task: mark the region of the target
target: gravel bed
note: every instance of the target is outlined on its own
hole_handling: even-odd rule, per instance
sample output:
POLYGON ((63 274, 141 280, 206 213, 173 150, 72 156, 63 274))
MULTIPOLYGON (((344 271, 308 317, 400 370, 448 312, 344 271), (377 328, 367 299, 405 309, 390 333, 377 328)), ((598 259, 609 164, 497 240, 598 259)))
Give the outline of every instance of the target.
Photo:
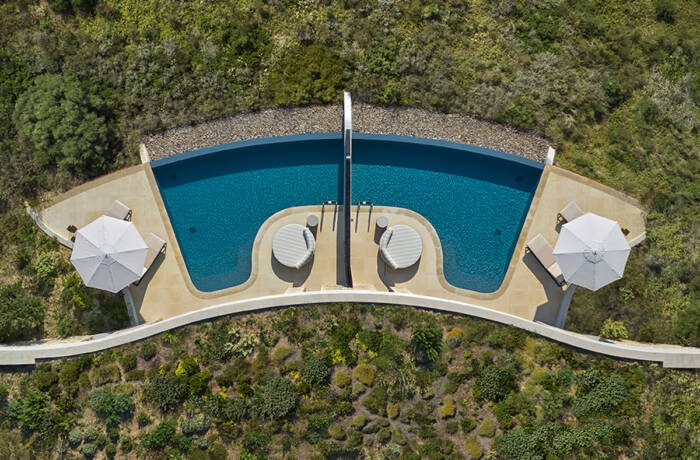
MULTIPOLYGON (((508 152, 538 161, 544 161, 549 144, 546 139, 516 130, 507 126, 483 121, 464 115, 437 113, 414 108, 386 108, 355 103, 353 107, 353 129, 357 132, 406 135, 460 142, 508 152)), ((147 136, 143 141, 153 160, 196 149, 241 140, 285 135, 340 131, 342 120, 342 107, 337 105, 294 108, 277 108, 242 114, 189 126, 183 126, 147 136)))

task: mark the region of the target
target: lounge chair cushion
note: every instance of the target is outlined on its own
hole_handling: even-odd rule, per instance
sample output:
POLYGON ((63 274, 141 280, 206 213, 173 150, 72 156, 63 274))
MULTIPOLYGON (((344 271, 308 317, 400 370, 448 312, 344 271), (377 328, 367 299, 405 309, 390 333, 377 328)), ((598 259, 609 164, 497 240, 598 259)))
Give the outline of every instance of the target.
POLYGON ((108 216, 113 217, 117 219, 124 220, 128 220, 131 215, 131 209, 123 203, 118 200, 115 200, 105 214, 108 216))
POLYGON ((148 270, 155 260, 160 252, 162 251, 166 244, 166 242, 162 239, 153 233, 149 233, 144 240, 149 248, 146 257, 144 264, 144 269, 148 270))
POLYGON ((564 222, 570 222, 575 219, 583 215, 584 213, 575 201, 571 201, 561 210, 559 214, 564 222))
POLYGON ((273 255, 281 264, 291 268, 299 268, 306 264, 311 258, 315 249, 315 238, 309 229, 297 224, 288 224, 283 227, 275 234, 272 244, 273 255))
POLYGON ((388 228, 381 237, 379 245, 380 247, 380 253, 387 264, 394 269, 400 269, 409 267, 413 265, 420 259, 422 252, 422 241, 420 235, 411 227, 404 225, 397 225, 388 228))
POLYGON ((564 279, 563 274, 553 254, 553 248, 545 238, 540 234, 537 234, 532 240, 527 243, 527 246, 530 251, 538 260, 556 281, 560 285, 564 283, 564 279))

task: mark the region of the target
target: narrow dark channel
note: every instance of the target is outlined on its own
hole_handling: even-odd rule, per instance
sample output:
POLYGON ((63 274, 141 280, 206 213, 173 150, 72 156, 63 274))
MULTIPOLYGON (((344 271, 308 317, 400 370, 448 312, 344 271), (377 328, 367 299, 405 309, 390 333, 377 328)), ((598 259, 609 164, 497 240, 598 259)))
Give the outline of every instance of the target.
POLYGON ((345 283, 347 287, 353 287, 351 268, 351 218, 352 196, 352 113, 351 96, 349 92, 344 92, 343 140, 344 150, 344 188, 343 211, 343 241, 344 245, 343 264, 345 271, 345 283))

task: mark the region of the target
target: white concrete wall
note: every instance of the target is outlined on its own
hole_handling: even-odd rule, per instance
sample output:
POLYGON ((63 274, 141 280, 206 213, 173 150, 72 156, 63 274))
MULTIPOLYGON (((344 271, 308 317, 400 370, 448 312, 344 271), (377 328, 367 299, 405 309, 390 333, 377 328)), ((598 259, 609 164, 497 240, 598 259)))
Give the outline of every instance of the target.
POLYGON ((86 337, 80 340, 48 341, 35 344, 0 346, 0 365, 20 365, 33 364, 38 360, 60 358, 95 352, 140 340, 168 330, 195 322, 224 315, 284 306, 339 302, 352 302, 406 305, 427 308, 473 316, 515 326, 565 344, 584 350, 624 359, 659 362, 665 367, 690 368, 700 368, 700 348, 625 342, 604 341, 596 337, 576 333, 471 304, 411 294, 368 291, 328 290, 330 291, 290 293, 216 305, 154 323, 149 323, 113 332, 86 337))

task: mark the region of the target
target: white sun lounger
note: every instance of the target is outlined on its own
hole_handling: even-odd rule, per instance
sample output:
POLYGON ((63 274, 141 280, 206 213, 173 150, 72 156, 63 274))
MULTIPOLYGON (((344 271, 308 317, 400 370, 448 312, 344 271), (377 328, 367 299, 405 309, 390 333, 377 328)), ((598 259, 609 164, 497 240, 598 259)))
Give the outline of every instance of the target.
POLYGON ((310 260, 315 250, 315 238, 309 229, 299 224, 288 224, 283 227, 275 234, 272 244, 272 249, 274 257, 283 265, 292 268, 300 268, 310 260))
POLYGON ((382 257, 389 266, 394 269, 400 269, 409 267, 413 265, 420 259, 422 252, 422 242, 419 234, 411 227, 404 225, 396 225, 388 228, 383 234, 379 242, 380 252, 382 257))
POLYGON ((540 234, 537 234, 532 240, 527 243, 527 249, 533 254, 552 277, 556 281, 558 285, 562 285, 565 281, 561 269, 556 260, 553 254, 553 248, 545 238, 540 234))
POLYGON ((132 210, 119 200, 115 200, 110 207, 105 213, 105 215, 121 220, 130 220, 132 212, 132 210))
POLYGON ((144 263, 142 274, 140 279, 133 283, 137 287, 153 265, 158 256, 165 251, 167 243, 161 238, 153 233, 149 233, 144 240, 148 247, 148 251, 144 263))
POLYGON ((562 222, 570 222, 577 218, 582 216, 584 213, 575 201, 571 201, 559 212, 558 216, 562 222))

